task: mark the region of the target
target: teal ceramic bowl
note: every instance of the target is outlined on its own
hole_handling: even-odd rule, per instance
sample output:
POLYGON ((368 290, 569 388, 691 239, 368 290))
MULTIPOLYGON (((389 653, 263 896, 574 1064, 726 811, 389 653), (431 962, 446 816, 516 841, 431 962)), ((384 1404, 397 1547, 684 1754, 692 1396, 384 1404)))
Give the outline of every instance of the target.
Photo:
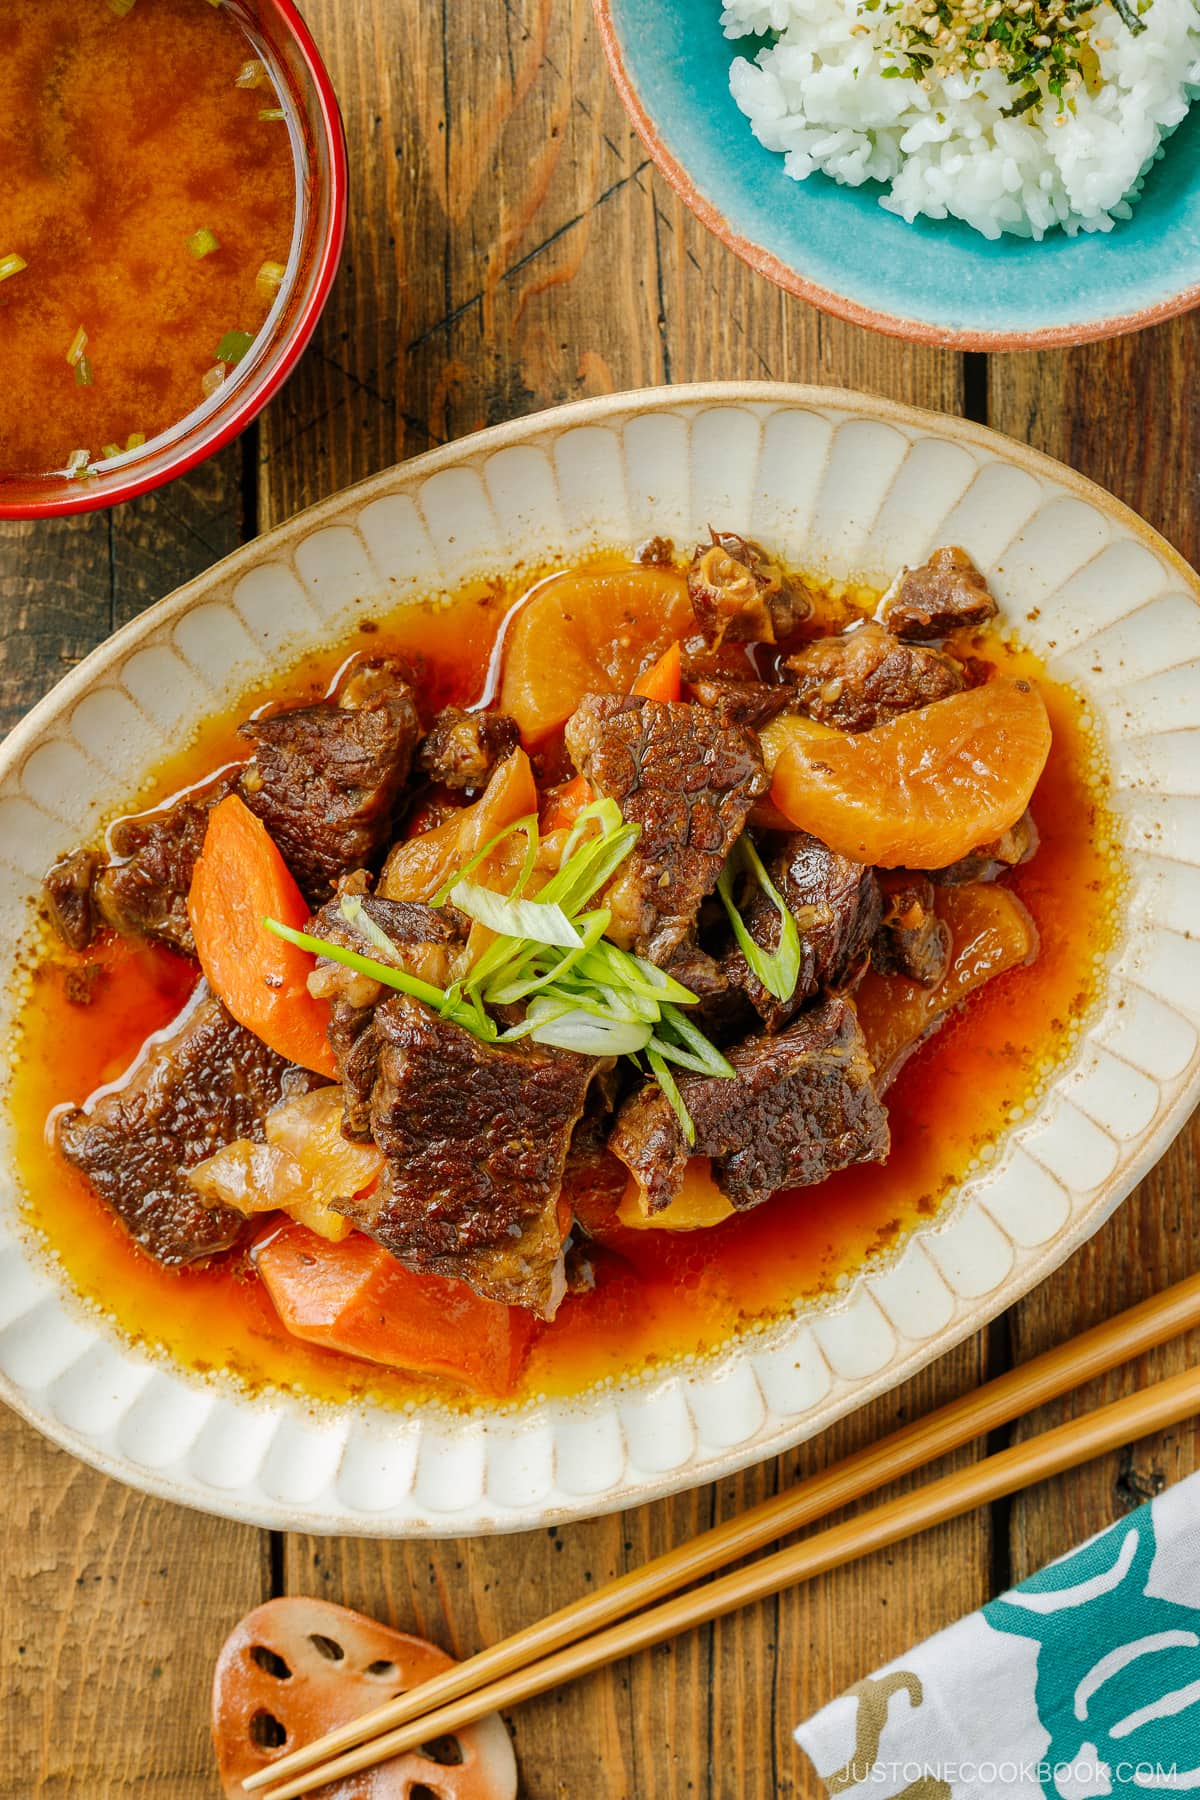
POLYGON ((801 183, 785 175, 781 157, 760 146, 728 91, 729 62, 755 41, 729 42, 720 29, 720 0, 594 0, 600 28, 615 80, 636 127, 660 169, 704 224, 741 257, 787 290, 842 318, 912 340, 964 349, 998 350, 1070 345, 1136 330, 1200 305, 1200 101, 1172 137, 1148 176, 1132 217, 1107 234, 1050 234, 1040 243, 1008 237, 992 243, 958 220, 905 222, 878 205, 879 184, 849 189, 818 173, 801 183))

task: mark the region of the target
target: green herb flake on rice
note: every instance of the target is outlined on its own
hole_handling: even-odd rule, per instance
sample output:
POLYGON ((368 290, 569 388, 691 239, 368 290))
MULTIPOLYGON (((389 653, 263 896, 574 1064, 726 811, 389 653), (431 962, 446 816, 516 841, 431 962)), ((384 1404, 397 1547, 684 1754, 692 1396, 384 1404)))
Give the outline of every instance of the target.
POLYGON ((731 67, 731 91, 760 142, 783 155, 787 174, 801 180, 818 171, 851 186, 875 179, 887 187, 880 204, 907 219, 957 217, 992 239, 1007 233, 1040 239, 1049 229, 1107 231, 1130 214, 1146 172, 1200 90, 1200 8, 1195 0, 727 0, 721 20, 728 38, 767 33, 773 39, 752 61, 739 56, 731 67))

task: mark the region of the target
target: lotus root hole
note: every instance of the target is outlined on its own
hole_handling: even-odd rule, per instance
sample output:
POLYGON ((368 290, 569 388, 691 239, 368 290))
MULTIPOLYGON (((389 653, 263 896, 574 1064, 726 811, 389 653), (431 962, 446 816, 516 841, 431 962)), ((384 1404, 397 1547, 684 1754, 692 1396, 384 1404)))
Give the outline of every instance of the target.
POLYGON ((419 1755, 441 1766, 459 1766, 465 1761, 461 1744, 456 1737, 447 1735, 437 1738, 419 1747, 419 1755))
POLYGON ((259 1749, 266 1750, 278 1749, 283 1746, 287 1739, 287 1729, 279 1719, 263 1708, 252 1714, 249 1724, 249 1731, 252 1741, 259 1749))
POLYGON ((252 1660, 262 1670, 276 1679, 283 1681, 291 1678, 292 1671, 283 1657, 265 1645, 257 1644, 252 1646, 249 1653, 252 1660))
POLYGON ((335 1662, 340 1662, 344 1660, 345 1654, 343 1647, 330 1637, 317 1633, 309 1635, 309 1641, 317 1652, 326 1659, 335 1662))
POLYGON ((408 1790, 408 1800, 445 1800, 445 1796, 439 1793, 424 1783, 417 1783, 408 1790))
POLYGON ((379 1659, 367 1665, 365 1673, 377 1679, 391 1681, 395 1680, 399 1672, 397 1666, 394 1662, 384 1659, 379 1659))

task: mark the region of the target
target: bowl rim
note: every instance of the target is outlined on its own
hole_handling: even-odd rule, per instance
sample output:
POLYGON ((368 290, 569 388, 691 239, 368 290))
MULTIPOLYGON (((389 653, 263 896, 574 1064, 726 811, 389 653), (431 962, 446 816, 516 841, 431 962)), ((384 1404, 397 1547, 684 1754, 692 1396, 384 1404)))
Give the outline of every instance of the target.
MULTIPOLYGON (((152 1496, 257 1526, 400 1539, 497 1535, 610 1513, 686 1491, 791 1450, 934 1362, 1018 1300, 1089 1239, 1166 1150, 1200 1096, 1200 1059, 1183 1076, 1162 1082, 1171 1095, 1154 1125, 1137 1135, 1124 1159, 1048 1242, 1023 1253, 1021 1265, 979 1297, 967 1298, 954 1321, 905 1346, 905 1353, 876 1374, 849 1377, 808 1409, 739 1445, 697 1452, 685 1467, 633 1477, 626 1473, 608 1490, 501 1509, 484 1499, 463 1512, 404 1508, 396 1512, 328 1511, 310 1502, 259 1497, 211 1484, 193 1470, 181 1475, 108 1449, 50 1411, 43 1396, 0 1369, 0 1399, 44 1435, 89 1465, 152 1496)), ((971 420, 844 388, 770 382, 728 381, 626 391, 552 407, 469 435, 339 490, 257 538, 155 604, 99 645, 20 720, 0 748, 0 778, 10 776, 37 747, 43 726, 87 693, 145 637, 181 617, 273 550, 286 554, 291 539, 344 521, 347 511, 392 494, 399 475, 407 484, 516 444, 639 414, 735 405, 831 410, 966 444, 1045 479, 1092 506, 1145 545, 1176 574, 1193 605, 1200 608, 1200 575, 1162 535, 1107 490, 1040 451, 971 420)), ((186 1374, 180 1365, 156 1356, 154 1363, 169 1373, 186 1374)), ((835 1313, 852 1293, 829 1295, 835 1313)), ((54 1291, 71 1288, 61 1276, 54 1291)), ((478 1420, 487 1435, 487 1411, 478 1420)))
POLYGON ((1200 307, 1200 283, 1166 299, 1107 319, 1022 330, 955 328, 871 307, 819 284, 731 225, 719 208, 702 192, 686 168, 667 147, 631 76, 613 14, 615 0, 593 0, 594 15, 613 81, 636 130, 661 174, 705 227, 744 262, 783 290, 831 315, 860 326, 913 343, 961 351, 999 352, 1072 347, 1137 332, 1200 307))
POLYGON ((47 497, 7 503, 0 489, 0 520, 36 520, 106 510, 161 487, 205 462, 243 432, 289 378, 308 343, 330 295, 344 245, 348 216, 349 162, 344 123, 333 82, 310 31, 293 0, 255 0, 260 9, 271 12, 297 48, 312 83, 316 104, 309 120, 329 154, 329 225, 318 246, 310 289, 283 340, 278 359, 261 380, 248 382, 227 414, 218 410, 203 438, 153 471, 113 477, 100 492, 57 490, 47 497))

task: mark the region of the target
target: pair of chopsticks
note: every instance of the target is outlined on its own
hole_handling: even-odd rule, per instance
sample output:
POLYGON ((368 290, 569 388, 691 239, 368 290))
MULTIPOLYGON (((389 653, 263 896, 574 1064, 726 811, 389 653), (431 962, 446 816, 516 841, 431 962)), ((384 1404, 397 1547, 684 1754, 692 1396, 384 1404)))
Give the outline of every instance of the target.
POLYGON ((629 1573, 399 1697, 274 1762, 245 1781, 244 1788, 266 1800, 290 1800, 462 1728, 491 1712, 518 1703, 838 1566, 842 1566, 1200 1412, 1200 1368, 1193 1368, 940 1478, 686 1593, 677 1590, 853 1502, 1200 1323, 1199 1274, 988 1383, 718 1527, 629 1573))

